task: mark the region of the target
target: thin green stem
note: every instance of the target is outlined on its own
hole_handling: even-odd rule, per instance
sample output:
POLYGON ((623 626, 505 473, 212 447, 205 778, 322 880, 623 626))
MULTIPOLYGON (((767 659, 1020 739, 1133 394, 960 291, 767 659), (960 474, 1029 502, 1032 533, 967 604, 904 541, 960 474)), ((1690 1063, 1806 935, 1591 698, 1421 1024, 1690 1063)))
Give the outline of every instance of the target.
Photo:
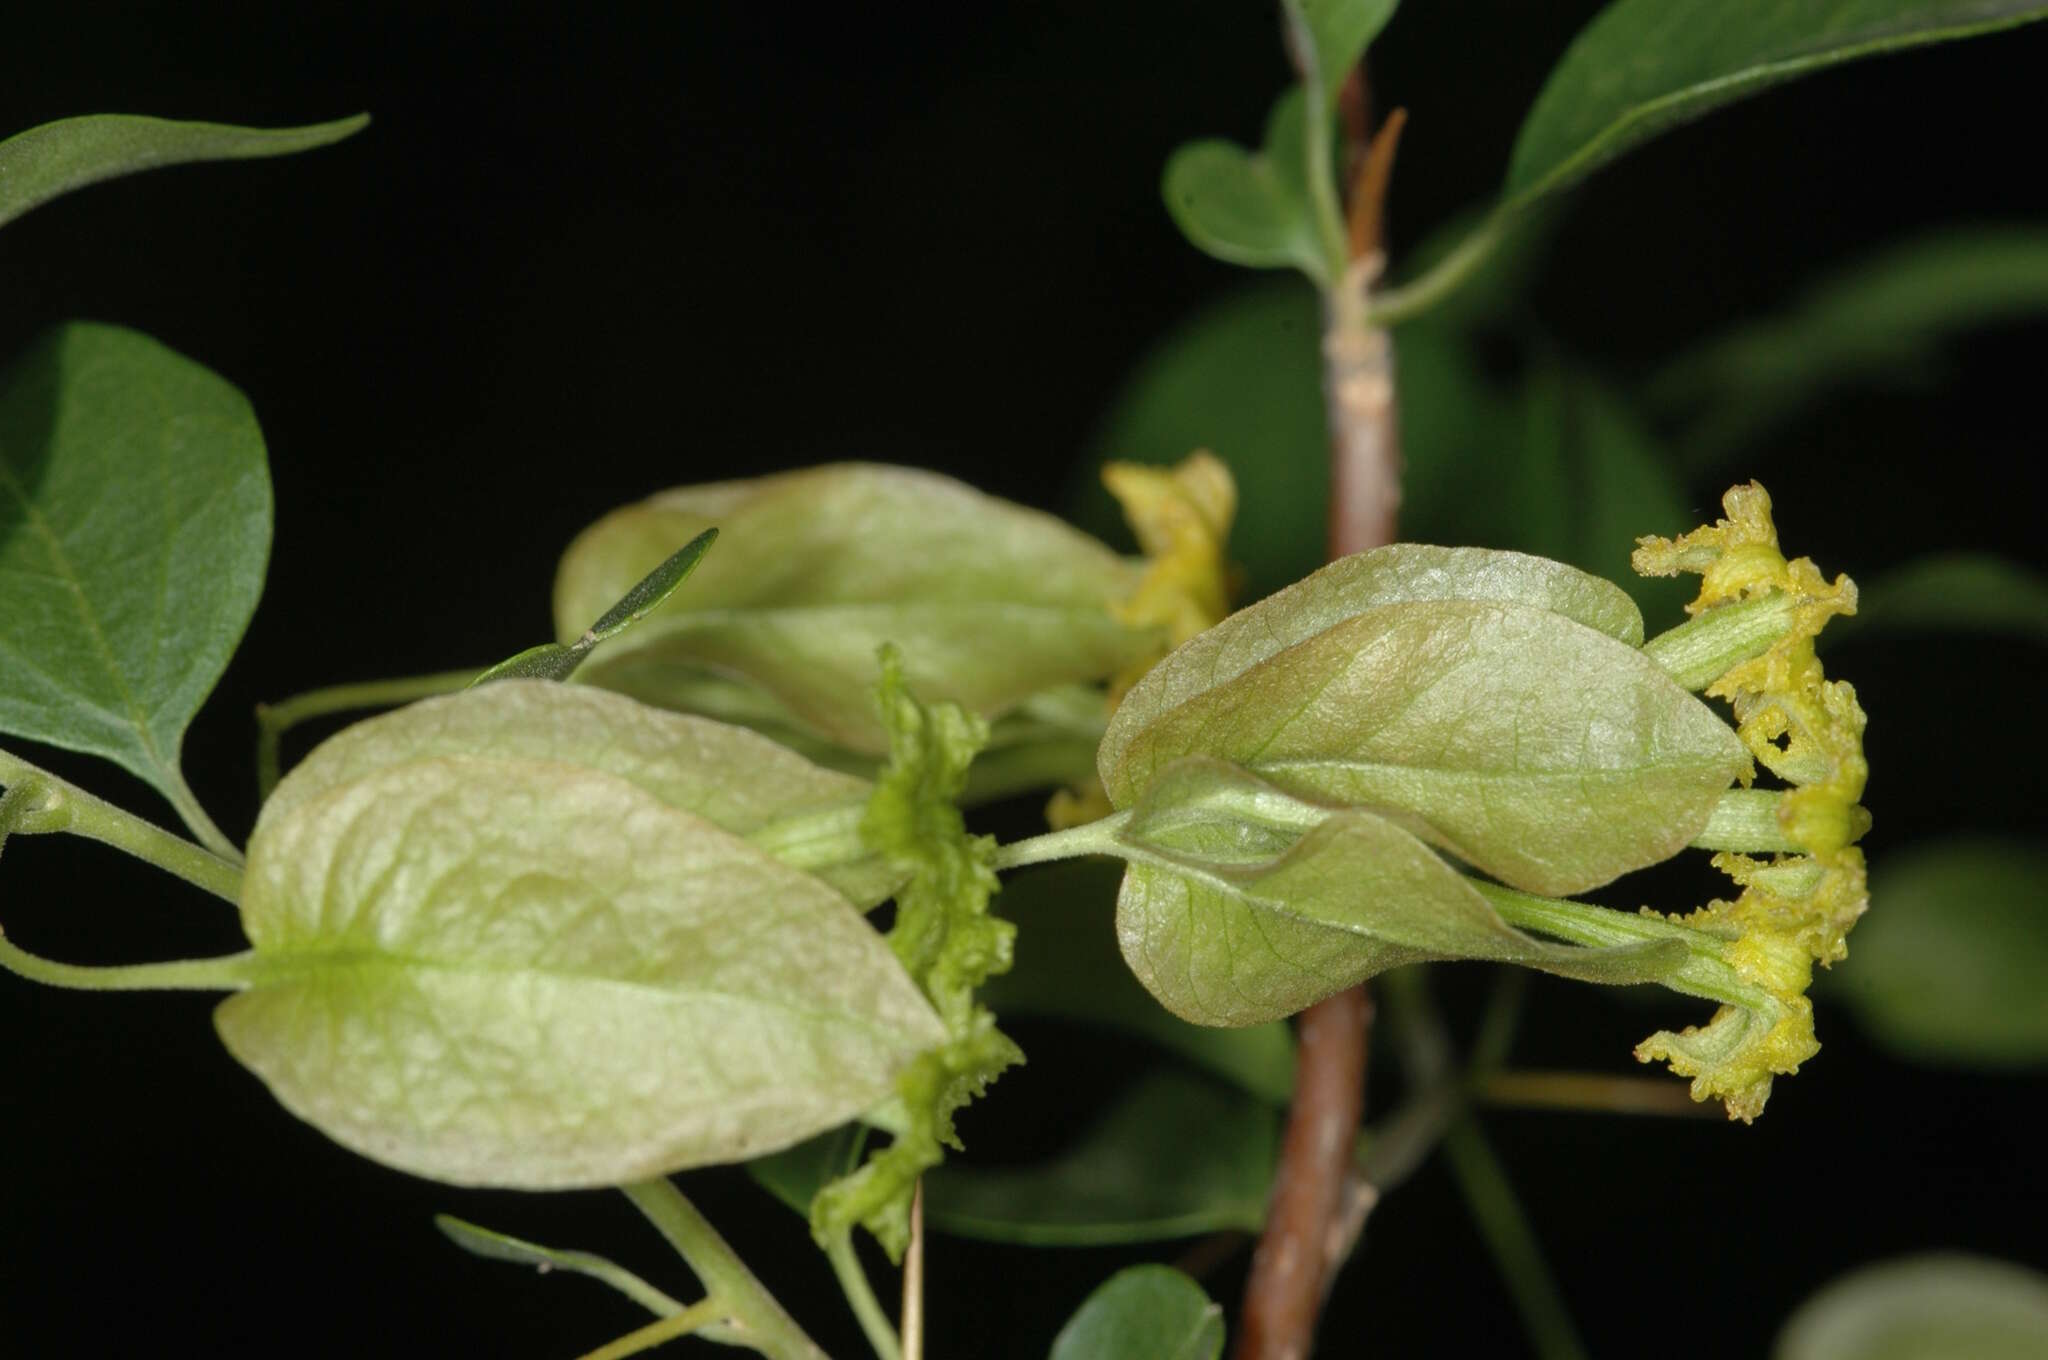
POLYGON ((260 795, 266 800, 281 776, 279 754, 282 735, 300 723, 316 717, 370 708, 393 706, 428 697, 455 692, 467 687, 486 667, 480 666, 459 671, 341 684, 305 692, 274 703, 259 705, 256 711, 258 727, 257 765, 260 795))
POLYGON ((579 1360, 620 1360, 701 1330, 722 1319, 726 1311, 723 1301, 713 1296, 644 1326, 582 1356, 579 1360))
POLYGON ((609 1259, 584 1251, 553 1248, 514 1237, 442 1213, 434 1217, 435 1226, 457 1246, 479 1257, 552 1271, 580 1274, 608 1285, 659 1318, 668 1318, 684 1310, 684 1304, 609 1259))
POLYGON ((1439 303, 1472 277, 1492 254, 1503 233, 1502 220, 1497 216, 1489 219, 1421 275, 1405 284, 1377 292, 1371 300, 1370 321, 1377 327, 1392 328, 1421 315, 1439 303))
POLYGON ((74 965, 47 960, 20 949, 0 934, 0 967, 29 980, 65 989, 107 991, 165 990, 240 991, 254 984, 261 963, 253 952, 207 958, 127 965, 96 966, 74 965))
POLYGON ((1124 850, 1116 834, 1131 818, 1128 810, 1080 826, 1028 838, 997 847, 991 864, 999 871, 1035 864, 1092 855, 1123 856, 1124 850))
POLYGON ((206 812, 178 769, 173 768, 167 772, 169 783, 164 792, 180 817, 202 845, 220 858, 239 867, 244 861, 243 852, 219 828, 206 812))
POLYGON ((7 752, 0 750, 0 784, 10 788, 33 783, 42 794, 31 824, 1 829, 39 832, 62 831, 101 842, 151 864, 232 903, 239 903, 243 875, 238 862, 221 856, 123 810, 7 752))
POLYGON ((1545 1360, 1584 1360, 1585 1349, 1507 1175, 1474 1119, 1468 1116, 1455 1122, 1444 1137, 1448 1163, 1478 1228, 1502 1274, 1538 1355, 1545 1360))
POLYGON ((1616 1076, 1605 1073, 1557 1071, 1497 1071, 1483 1078, 1476 1095, 1484 1104, 1508 1108, 1558 1110, 1600 1114, 1697 1118, 1719 1118, 1722 1112, 1713 1105, 1694 1102, 1685 1086, 1663 1078, 1616 1076))
POLYGON ((1790 631, 1797 600, 1779 591, 1766 596, 1713 608, 1644 643, 1643 653, 1683 687, 1694 692, 1702 691, 1732 667, 1762 654, 1790 631))
POLYGON ((1659 985, 1685 994, 1753 1010, 1766 1010, 1774 1004, 1767 992, 1743 980, 1722 956, 1723 939, 1655 916, 1632 914, 1574 901, 1540 897, 1476 879, 1467 880, 1509 924, 1572 943, 1599 947, 1676 939, 1688 946, 1687 960, 1671 975, 1658 979, 1659 985))
POLYGON ((724 1301, 729 1319, 721 1337, 747 1345, 773 1360, 826 1360, 825 1354, 801 1329, 669 1178, 659 1177, 619 1187, 686 1262, 710 1295, 724 1301))
POLYGON ((845 1296, 878 1360, 902 1360, 901 1346, 894 1328, 873 1291, 871 1283, 859 1261, 850 1232, 840 1232, 824 1244, 824 1251, 845 1296))

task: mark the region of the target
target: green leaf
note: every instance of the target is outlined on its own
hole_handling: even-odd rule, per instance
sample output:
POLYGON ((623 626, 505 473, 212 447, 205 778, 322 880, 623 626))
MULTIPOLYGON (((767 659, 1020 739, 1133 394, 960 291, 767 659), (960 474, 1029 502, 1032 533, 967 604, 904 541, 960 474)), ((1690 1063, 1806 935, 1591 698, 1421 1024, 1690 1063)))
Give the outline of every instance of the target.
POLYGON ((1902 1258, 1866 1267, 1833 1282, 1802 1305, 1781 1330, 1772 1353, 1774 1360, 2042 1360, 2048 1356, 2048 1277, 2016 1264, 1958 1253, 1940 1253, 1902 1258))
POLYGON ((1970 836, 1922 844, 1881 859, 1872 869, 1872 908, 1856 930, 1849 959, 1828 976, 1833 989, 1851 1003, 1864 1027, 1889 1050, 1920 1062, 1997 1068, 2048 1063, 2048 937, 2048 853, 2033 844, 1970 836))
MULTIPOLYGON (((418 759, 466 757, 581 768, 623 780, 659 802, 778 852, 781 859, 804 828, 855 823, 872 791, 867 781, 819 767, 754 732, 702 718, 665 712, 595 688, 510 681, 420 702, 354 725, 317 747, 274 792, 264 809, 264 820, 282 819, 370 775, 418 759)), ((857 907, 868 908, 889 896, 904 878, 855 842, 851 853, 824 863, 807 857, 796 864, 837 886, 857 907)))
POLYGON ((903 651, 909 684, 922 696, 956 701, 985 717, 1001 714, 1054 685, 1102 679, 1151 651, 1156 636, 1118 624, 1108 607, 1135 588, 1137 568, 1053 517, 981 494, 951 479, 909 469, 850 464, 667 492, 615 512, 584 532, 566 553, 555 586, 557 637, 571 640, 660 561, 714 523, 722 530, 718 548, 670 599, 629 632, 600 646, 578 678, 660 704, 710 669, 747 678, 818 735, 851 750, 878 755, 888 744, 871 702, 878 646, 891 641, 903 651))
POLYGON ((598 643, 620 634, 666 600, 690 574, 718 536, 716 528, 705 530, 669 557, 632 588, 572 643, 547 643, 526 650, 480 674, 472 683, 472 687, 511 677, 566 682, 598 643))
POLYGON ((1304 95, 1298 88, 1281 96, 1270 113, 1261 150, 1254 154, 1233 142, 1212 139, 1185 144, 1170 156, 1162 177, 1162 192, 1168 212, 1188 240, 1206 253, 1225 262, 1257 268, 1295 267, 1326 288, 1330 282, 1330 266, 1316 228, 1305 182, 1304 95))
POLYGON ((1228 1229, 1256 1232, 1263 1225, 1278 1146, 1278 1115, 1270 1106, 1188 1074, 1162 1070, 1143 1077, 1068 1148, 1044 1162, 1024 1167, 986 1168, 955 1164, 935 1169, 925 1179, 926 1214, 933 1227, 958 1236, 1036 1246, 1092 1246, 1163 1240, 1228 1229))
POLYGON ((164 792, 181 811, 195 808, 178 767, 184 731, 222 674, 250 619, 261 590, 271 534, 271 493, 262 434, 243 394, 209 371, 137 332, 74 322, 48 333, 0 377, 0 730, 113 760, 164 792))
POLYGON ((1304 798, 1376 808, 1513 885, 1551 894, 1574 893, 1673 854, 1690 840, 1747 758, 1730 729, 1629 644, 1641 625, 1633 605, 1617 588, 1555 563, 1508 553, 1401 545, 1345 560, 1242 612, 1178 649, 1131 690, 1104 735, 1098 768, 1114 805, 1127 808, 1174 759, 1199 753, 1233 762, 1304 798))
POLYGON ((1857 614, 1838 621, 1827 635, 1831 641, 1887 635, 1972 633, 2003 636, 2040 642, 2048 641, 2048 576, 2022 563, 1987 554, 1955 553, 1918 557, 1879 576, 1860 591, 1857 614))
POLYGON ((1746 323, 1683 354, 1655 376, 1646 388, 1649 399, 1683 431, 1688 464, 1696 470, 1716 469, 1752 449, 1765 432, 1849 383, 1922 383, 1939 363, 1942 344, 1969 330, 2048 312, 2048 232, 2031 225, 1944 231, 1892 246, 1833 275, 1783 312, 1746 323))
POLYGON ((1159 1006, 1126 968, 1116 946, 1113 915, 1122 867, 1111 859, 1087 859, 1037 867, 1008 878, 1000 902, 1004 914, 1021 925, 1012 972, 990 980, 981 994, 986 1004, 1004 1017, 1038 1017, 1081 1022, 1137 1035, 1274 1106, 1284 1106, 1292 1097, 1295 1061, 1292 1035, 1283 1023, 1227 1030, 1190 1024, 1159 1006))
POLYGON ((1543 943, 1508 926, 1469 882, 1420 840, 1383 817, 1359 809, 1333 810, 1305 802, 1218 761, 1195 758, 1176 763, 1158 778, 1118 836, 1131 863, 1118 901, 1117 934, 1126 963, 1163 1006, 1197 1024, 1236 1026, 1278 1019, 1394 966, 1431 960, 1480 959, 1520 964, 1588 981, 1630 983, 1661 979, 1685 960, 1678 941, 1597 949, 1543 943))
POLYGON ((1287 0, 1286 9, 1301 21, 1311 39, 1320 97, 1327 108, 1352 69, 1358 65, 1371 41, 1392 18, 1400 0, 1287 0))
POLYGON ((58 120, 0 140, 0 226, 66 192, 118 176, 183 163, 278 156, 321 147, 351 136, 369 123, 367 114, 321 124, 281 129, 262 129, 124 115, 91 115, 58 120))
POLYGON ((1511 159, 1503 197, 1511 209, 1566 187, 1637 145, 1685 122, 1781 83, 1837 64, 1910 47, 1986 33, 2048 17, 2048 4, 2038 0, 1806 0, 1791 5, 1765 0, 1615 0, 1578 36, 1551 74, 1522 126, 1511 159))
MULTIPOLYGON (((876 932, 835 890, 694 813, 673 806, 600 765, 489 755, 410 755, 306 797, 292 787, 319 754, 282 782, 252 837, 241 913, 258 962, 254 985, 220 1006, 215 1023, 230 1049, 288 1108, 342 1144, 386 1165, 452 1183, 535 1189, 613 1185, 694 1166, 760 1156, 842 1123, 892 1096, 897 1075, 946 1031, 876 932)), ((520 688, 510 682, 438 701, 445 710, 520 688)), ((562 686, 532 685, 539 694, 574 695, 562 686)))
POLYGON ((1048 1360, 1216 1360, 1221 1355, 1225 1336, 1222 1311, 1192 1279, 1169 1267, 1143 1264, 1120 1271, 1092 1293, 1056 1337, 1048 1360))

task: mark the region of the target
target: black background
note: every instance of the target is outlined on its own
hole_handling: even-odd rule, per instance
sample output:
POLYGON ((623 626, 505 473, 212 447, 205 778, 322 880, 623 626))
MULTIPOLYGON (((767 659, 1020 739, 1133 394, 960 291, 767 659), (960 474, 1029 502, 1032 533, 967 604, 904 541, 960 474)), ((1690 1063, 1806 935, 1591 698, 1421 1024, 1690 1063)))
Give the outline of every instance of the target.
MULTIPOLYGON (((247 391, 266 426, 278 528, 268 595, 221 689, 190 735, 186 765, 203 800, 237 836, 252 821, 251 706, 320 683, 486 662, 544 638, 554 556, 583 523, 657 487, 854 457, 940 467, 1019 500, 1056 507, 1105 404, 1153 338, 1241 277, 1184 245, 1158 205, 1157 170, 1174 143, 1204 133, 1251 137, 1286 74, 1268 5, 1150 3, 924 7, 634 6, 583 12, 377 6, 58 6, 0 29, 0 132, 99 110, 275 125, 372 112, 367 134, 288 161, 193 167, 100 186, 39 210, 0 236, 0 355, 70 316, 130 324, 207 364, 247 391)), ((642 1320, 600 1288, 468 1260, 428 1226, 442 1208, 542 1240, 612 1252, 686 1295, 690 1286, 618 1196, 461 1193, 374 1168, 286 1116, 212 1039, 206 998, 81 996, 0 985, 0 1309, 4 1354, 573 1355, 642 1320)), ((1780 1088, 1756 1127, 1521 1114, 1489 1121, 1594 1353, 1756 1354, 1798 1298, 1850 1265, 1912 1248, 1955 1245, 2041 1264, 2037 1141, 2023 1077, 1971 1078, 1892 1066, 1823 1005, 1824 1055, 1780 1088)), ((1538 292, 1537 313, 1565 347, 1626 374, 1789 294, 1827 262, 1931 224, 2048 217, 2040 160, 2047 26, 1825 74, 1677 133, 1604 173, 1581 194, 1538 292)), ((2018 471, 2039 457, 2041 327, 2010 326, 1962 344, 1938 392, 1863 391, 1760 452, 1759 471, 1802 519, 1793 544, 1858 577, 1930 547, 1980 547, 2041 561, 2038 502, 2018 471)), ((1376 93, 1414 115, 1394 187, 1394 254, 1497 184, 1521 111, 1594 3, 1408 5, 1374 53, 1376 93)), ((1946 641, 1864 653, 1879 826, 1871 851, 1965 824, 2034 835, 2044 809, 2020 736, 1978 725, 1984 704, 2035 691, 2039 653, 1946 641)), ((1327 1316, 1326 1354, 1517 1353, 1516 1320, 1448 1181, 1434 1166, 1383 1205, 1327 1316)), ((227 952, 240 936, 218 904, 80 842, 10 843, 0 890, 8 931, 53 957, 104 963, 227 952)), ((945 1242, 931 1273, 934 1355, 1037 1355, 1092 1283, 1143 1252, 1026 1253, 945 1242)), ((1040 1028, 1023 1032, 1034 1066, 1002 1083, 967 1136, 1010 1157, 1053 1144, 1134 1054, 1040 1028)), ((862 1349, 799 1222, 737 1177, 714 1173, 684 1183, 835 1355, 862 1349)), ((1538 982, 1518 1059, 1621 1071, 1645 1017, 1587 990, 1538 982)), ((112 770, 50 754, 53 767, 154 816, 153 796, 112 770)), ((1470 1015, 1479 980, 1446 981, 1453 1014, 1470 1015)), ((1242 1255, 1209 1281, 1234 1306, 1242 1255)))

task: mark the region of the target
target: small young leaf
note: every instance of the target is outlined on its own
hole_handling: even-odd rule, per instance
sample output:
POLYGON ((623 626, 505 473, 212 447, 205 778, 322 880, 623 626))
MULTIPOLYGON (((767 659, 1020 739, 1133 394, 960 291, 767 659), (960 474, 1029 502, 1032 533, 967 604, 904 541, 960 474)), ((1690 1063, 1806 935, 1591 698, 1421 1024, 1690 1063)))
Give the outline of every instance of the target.
POLYGON ((1579 35, 1552 73, 1523 124, 1511 160, 1503 198, 1513 208, 1568 186, 1644 141, 1722 106, 1836 64, 1920 45, 1966 37, 2048 17, 2044 0, 1803 0, 1795 5, 1766 0, 1615 0, 1579 35))
MULTIPOLYGON (((756 1157, 842 1123, 890 1097, 903 1067, 946 1036, 944 1027, 875 932, 837 892, 706 820, 670 806, 606 770, 507 758, 438 755, 404 760, 307 797, 292 797, 289 776, 253 836, 241 911, 262 970, 255 985, 221 1005, 215 1023, 228 1046, 291 1110, 346 1146, 384 1164, 452 1183, 538 1189, 619 1184, 692 1166, 756 1157)), ((472 702, 508 685, 458 696, 472 702)))
POLYGON ((1295 267, 1325 287, 1329 282, 1329 262, 1318 237, 1305 184, 1304 96, 1297 88, 1280 97, 1269 117, 1261 150, 1254 154, 1227 140, 1206 140, 1183 145, 1169 158, 1162 177, 1162 193, 1170 215, 1190 242, 1218 260, 1256 268, 1295 267))
POLYGON ((2018 1360, 2039 1360, 2048 1355, 2048 1277, 2016 1264, 1954 1252, 1901 1258, 1860 1269, 1829 1284, 1800 1307, 1786 1323, 1772 1351, 1773 1360, 2018 1360))
POLYGON ((214 374, 141 334, 109 326, 73 322, 48 333, 0 377, 0 730, 114 760, 183 806, 189 803, 178 764, 184 732, 224 670, 257 606, 271 535, 271 492, 262 435, 243 395, 214 374))
POLYGON ((871 704, 878 646, 891 641, 902 647, 910 685, 921 695, 957 701, 984 717, 1003 713, 1052 686, 1106 677, 1157 645, 1152 631, 1129 629, 1111 617, 1108 606, 1134 588, 1138 571, 1102 545, 1046 515, 981 494, 951 479, 908 469, 852 464, 668 492, 614 512, 582 534, 564 556, 554 593, 558 638, 570 641, 654 566, 716 521, 722 538, 688 582, 636 627, 598 648, 579 678, 594 685, 623 688, 648 702, 665 702, 665 675, 691 685, 708 669, 744 676, 816 734, 853 751, 878 755, 888 744, 871 704))
MULTIPOLYGON (((698 717, 668 713, 595 688, 528 681, 503 683, 424 701, 352 726, 316 748, 275 791, 264 809, 264 820, 277 820, 360 779, 414 760, 461 757, 553 764, 602 772, 632 785, 669 807, 695 815, 732 834, 773 842, 776 833, 833 812, 858 814, 872 791, 867 781, 821 768, 751 731, 698 717)), ((869 908, 890 895, 902 878, 871 855, 859 853, 831 866, 802 865, 840 889, 856 906, 869 908)))
POLYGON ((1278 1144, 1278 1116, 1271 1106, 1190 1075, 1164 1070, 1145 1076, 1070 1147, 1044 1162, 1022 1167, 982 1168, 956 1162, 936 1169, 925 1176, 927 1219, 938 1230, 965 1237, 1040 1246, 1094 1246, 1164 1240, 1226 1229, 1256 1232, 1263 1225, 1278 1144))
POLYGON ((1208 1298, 1199 1285, 1180 1272, 1160 1265, 1142 1265, 1122 1270, 1093 1292, 1055 1338, 1048 1360, 1216 1360, 1221 1355, 1225 1337, 1222 1309, 1208 1298))
POLYGON ((0 226, 65 192, 114 177, 182 163, 287 155, 331 144, 354 134, 368 124, 368 115, 294 128, 262 129, 124 115, 86 115, 45 124, 0 141, 0 226))
POLYGON ((1970 836, 1917 846, 1881 860, 1873 877, 1872 909, 1856 931, 1849 961, 1828 976, 1833 990, 1850 1001, 1870 1035, 1897 1054, 1924 1062, 1994 1068, 2048 1063, 2048 933, 2048 851, 2020 842, 1970 836))
POLYGON ((471 683, 472 687, 505 679, 520 678, 567 682, 596 645, 623 632, 668 598, 695 568, 718 535, 714 527, 699 534, 650 572, 572 643, 549 643, 530 648, 483 672, 471 683))
POLYGON ((1163 772, 1120 834, 1130 860, 1117 908, 1117 933, 1126 963, 1163 1006, 1193 1023, 1236 1026, 1278 1019, 1391 967, 1428 960, 1481 959, 1520 964, 1590 981, 1628 983, 1657 980, 1683 962, 1684 946, 1671 942, 1596 950, 1544 943, 1509 927, 1468 881, 1421 841, 1392 822, 1362 810, 1331 810, 1303 802, 1218 761, 1190 758, 1163 772))

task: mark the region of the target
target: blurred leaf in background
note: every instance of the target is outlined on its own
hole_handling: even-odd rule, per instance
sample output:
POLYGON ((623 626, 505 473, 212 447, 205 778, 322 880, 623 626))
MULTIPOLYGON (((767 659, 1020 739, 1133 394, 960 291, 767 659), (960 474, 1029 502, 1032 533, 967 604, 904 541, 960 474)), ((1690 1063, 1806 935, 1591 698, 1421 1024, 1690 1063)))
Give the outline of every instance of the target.
POLYGON ((2016 1264, 1956 1253, 1908 1257, 1865 1267, 1830 1283, 1801 1306, 1784 1327, 1773 1350, 1773 1360, 2041 1360, 2048 1355, 2048 1278, 2016 1264))

